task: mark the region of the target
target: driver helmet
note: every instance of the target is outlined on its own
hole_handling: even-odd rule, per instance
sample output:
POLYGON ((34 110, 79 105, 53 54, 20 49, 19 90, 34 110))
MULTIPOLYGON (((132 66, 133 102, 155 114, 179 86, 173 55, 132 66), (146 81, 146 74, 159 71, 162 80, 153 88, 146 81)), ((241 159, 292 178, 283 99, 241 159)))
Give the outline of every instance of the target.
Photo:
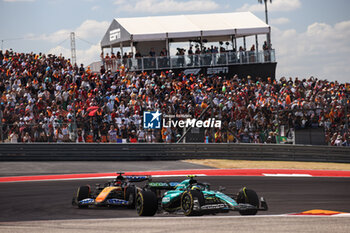
POLYGON ((201 190, 199 186, 197 185, 193 185, 191 189, 192 190, 201 190))
POLYGON ((121 180, 116 180, 114 184, 114 185, 121 186, 122 183, 121 180))

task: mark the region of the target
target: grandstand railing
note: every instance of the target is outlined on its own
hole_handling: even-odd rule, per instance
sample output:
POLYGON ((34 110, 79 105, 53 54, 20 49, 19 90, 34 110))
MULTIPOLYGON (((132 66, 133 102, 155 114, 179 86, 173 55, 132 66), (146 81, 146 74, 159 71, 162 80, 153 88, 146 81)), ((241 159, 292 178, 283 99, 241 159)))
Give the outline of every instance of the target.
POLYGON ((104 64, 107 70, 115 71, 121 67, 122 65, 130 71, 158 70, 167 69, 190 68, 214 66, 236 65, 241 64, 270 63, 276 61, 275 56, 275 50, 266 50, 264 51, 243 51, 233 52, 233 51, 217 53, 199 54, 188 55, 166 56, 149 57, 131 58, 124 59, 108 58, 104 59, 104 64))

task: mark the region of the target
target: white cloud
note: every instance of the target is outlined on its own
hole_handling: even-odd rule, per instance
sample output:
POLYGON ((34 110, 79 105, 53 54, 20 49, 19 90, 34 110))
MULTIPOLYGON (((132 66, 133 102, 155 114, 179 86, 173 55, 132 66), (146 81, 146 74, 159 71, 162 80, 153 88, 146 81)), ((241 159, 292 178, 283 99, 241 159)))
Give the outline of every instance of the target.
POLYGON ((104 21, 100 22, 95 20, 86 20, 76 29, 75 30, 76 35, 85 39, 92 38, 98 36, 100 39, 104 35, 107 29, 110 24, 110 22, 104 21))
POLYGON ((292 29, 282 31, 275 27, 272 27, 272 43, 274 48, 276 48, 276 55, 278 63, 277 68, 277 77, 286 76, 298 77, 306 78, 310 76, 314 76, 322 79, 335 80, 345 82, 349 82, 350 66, 349 67, 350 42, 348 38, 350 37, 350 21, 344 21, 334 25, 330 25, 323 23, 314 23, 308 26, 307 30, 299 34, 296 30, 292 29))
POLYGON ((113 3, 119 6, 121 11, 136 12, 161 13, 176 12, 193 12, 210 11, 218 9, 219 5, 215 1, 211 0, 190 0, 186 1, 168 0, 146 0, 140 1, 132 0, 128 1, 122 0, 117 0, 113 3))
POLYGON ((96 11, 100 9, 100 6, 96 5, 94 6, 92 6, 91 9, 92 11, 96 11))
POLYGON ((42 40, 49 41, 53 43, 57 43, 69 37, 71 30, 63 29, 62 29, 50 34, 43 34, 38 36, 33 38, 37 40, 42 40))
MULTIPOLYGON (((268 11, 272 11, 270 12, 277 11, 292 11, 296 9, 300 8, 301 4, 300 0, 273 0, 271 4, 268 0, 268 11)), ((261 12, 265 10, 265 8, 264 4, 260 4, 259 3, 255 4, 245 4, 241 7, 236 10, 239 11, 246 11, 257 12, 261 12)))
POLYGON ((100 6, 92 6, 91 9, 92 11, 96 11, 101 8, 100 7, 100 6))
POLYGON ((77 50, 77 61, 86 65, 88 65, 93 62, 98 61, 100 61, 100 58, 101 48, 99 43, 96 44, 89 47, 91 48, 89 48, 85 50, 77 50))
POLYGON ((114 3, 116 5, 120 5, 126 3, 126 0, 115 0, 114 3))
POLYGON ((98 40, 100 40, 106 31, 110 23, 106 21, 98 22, 100 21, 92 20, 85 20, 80 26, 74 29, 62 29, 57 31, 50 34, 44 34, 37 36, 32 35, 34 34, 29 34, 25 37, 30 37, 36 40, 42 40, 49 41, 53 43, 58 43, 64 40, 69 37, 71 32, 75 32, 76 36, 81 38, 84 39, 94 39, 98 38, 98 40))
POLYGON ((281 18, 273 18, 269 21, 271 21, 271 25, 280 25, 289 23, 290 21, 289 19, 284 17, 279 17, 281 18))

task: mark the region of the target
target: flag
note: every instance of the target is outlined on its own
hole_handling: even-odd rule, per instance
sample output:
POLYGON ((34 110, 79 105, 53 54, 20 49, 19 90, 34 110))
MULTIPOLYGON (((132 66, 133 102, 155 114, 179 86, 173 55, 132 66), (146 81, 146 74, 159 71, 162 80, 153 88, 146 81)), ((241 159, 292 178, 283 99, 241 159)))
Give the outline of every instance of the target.
POLYGON ((277 144, 286 143, 287 141, 287 137, 283 136, 276 136, 276 142, 277 144))

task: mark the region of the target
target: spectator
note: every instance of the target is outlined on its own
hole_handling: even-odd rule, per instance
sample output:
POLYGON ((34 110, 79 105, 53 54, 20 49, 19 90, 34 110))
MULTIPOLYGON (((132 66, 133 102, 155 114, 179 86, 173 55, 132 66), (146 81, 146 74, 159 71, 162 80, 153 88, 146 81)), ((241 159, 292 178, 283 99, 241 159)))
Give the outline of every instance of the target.
POLYGON ((155 49, 153 48, 152 47, 149 53, 150 58, 151 57, 155 57, 156 55, 155 49))
POLYGON ((10 142, 13 143, 17 143, 18 141, 18 135, 16 131, 13 131, 10 135, 10 142))
POLYGON ((337 146, 342 146, 343 141, 342 140, 342 136, 340 135, 339 134, 334 142, 334 145, 337 146))
MULTIPOLYGON (((83 64, 82 63, 79 69, 79 74, 82 75, 85 73, 85 69, 83 64)), ((108 54, 107 53, 107 55, 108 55, 108 54)))
POLYGON ((83 136, 82 130, 78 130, 77 135, 76 143, 85 143, 85 140, 83 136))
POLYGON ((23 142, 26 143, 30 143, 31 142, 31 138, 28 132, 26 132, 23 138, 23 142))
POLYGON ((56 142, 60 143, 63 142, 64 138, 64 134, 63 136, 62 129, 59 127, 58 127, 55 134, 55 138, 56 142))
POLYGON ((131 143, 135 143, 139 140, 137 138, 136 131, 135 130, 132 130, 129 138, 129 142, 131 143))
POLYGON ((255 45, 253 44, 250 49, 249 54, 249 62, 254 63, 255 61, 255 45))
POLYGON ((346 146, 349 147, 350 145, 350 136, 347 136, 343 143, 342 142, 342 146, 346 146))
POLYGON ((111 124, 110 129, 108 132, 108 140, 110 143, 114 143, 117 142, 117 129, 116 131, 114 125, 112 125, 111 124))

